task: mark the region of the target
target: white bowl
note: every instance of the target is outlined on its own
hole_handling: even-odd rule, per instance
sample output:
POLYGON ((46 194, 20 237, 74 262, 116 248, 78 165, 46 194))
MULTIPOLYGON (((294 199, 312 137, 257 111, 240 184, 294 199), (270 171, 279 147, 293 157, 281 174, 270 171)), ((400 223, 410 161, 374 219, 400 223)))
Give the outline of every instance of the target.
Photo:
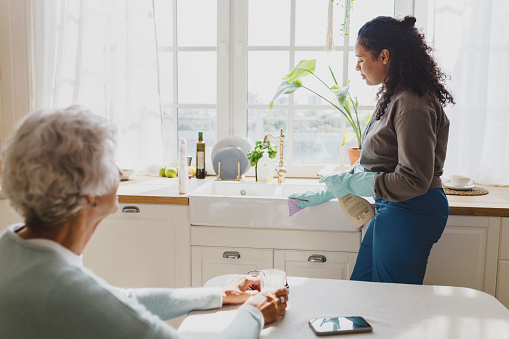
POLYGON ((131 169, 121 169, 123 173, 122 177, 121 175, 121 180, 126 180, 130 178, 128 177, 131 177, 135 172, 135 170, 131 169))

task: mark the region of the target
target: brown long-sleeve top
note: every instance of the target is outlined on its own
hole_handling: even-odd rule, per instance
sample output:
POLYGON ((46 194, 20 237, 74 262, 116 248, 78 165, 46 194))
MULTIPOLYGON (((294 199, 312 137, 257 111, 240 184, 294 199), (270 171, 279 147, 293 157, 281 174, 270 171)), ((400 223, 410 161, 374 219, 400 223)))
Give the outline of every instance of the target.
POLYGON ((443 167, 446 156, 449 128, 449 121, 439 101, 431 95, 420 96, 411 90, 402 90, 394 94, 387 108, 387 113, 379 120, 372 118, 365 137, 360 163, 366 170, 379 173, 375 176, 374 185, 374 190, 377 196, 389 201, 395 202, 410 199, 425 193, 429 188, 442 188, 442 182, 440 178, 443 172, 443 167))

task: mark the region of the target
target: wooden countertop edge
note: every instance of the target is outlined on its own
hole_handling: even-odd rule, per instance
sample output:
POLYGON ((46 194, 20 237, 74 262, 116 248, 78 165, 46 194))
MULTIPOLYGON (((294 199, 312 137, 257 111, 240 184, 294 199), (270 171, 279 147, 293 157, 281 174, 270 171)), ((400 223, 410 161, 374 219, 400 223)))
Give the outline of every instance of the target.
POLYGON ((157 196, 151 196, 129 195, 119 195, 118 198, 119 203, 138 203, 157 204, 161 204, 184 205, 189 205, 189 198, 186 196, 179 197, 157 196))
POLYGON ((450 206, 449 211, 450 215, 461 215, 484 216, 507 217, 509 217, 509 208, 502 208, 480 207, 472 207, 450 206))
MULTIPOLYGON (((153 196, 125 195, 119 195, 119 203, 135 203, 160 204, 183 205, 189 205, 189 199, 187 196, 175 197, 153 196)), ((476 207, 452 206, 449 208, 450 215, 460 215, 483 216, 509 217, 509 208, 476 207)))

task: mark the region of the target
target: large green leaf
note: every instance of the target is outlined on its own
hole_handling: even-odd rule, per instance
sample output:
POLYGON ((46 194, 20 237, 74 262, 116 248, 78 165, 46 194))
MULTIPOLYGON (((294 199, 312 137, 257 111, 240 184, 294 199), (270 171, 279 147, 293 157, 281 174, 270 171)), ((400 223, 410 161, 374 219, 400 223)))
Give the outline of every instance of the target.
POLYGON ((340 87, 336 85, 332 86, 330 89, 336 99, 340 105, 340 106, 344 106, 348 95, 349 88, 349 84, 343 87, 340 87))
POLYGON ((315 69, 316 60, 314 59, 312 60, 301 60, 294 69, 293 69, 282 79, 286 82, 290 83, 301 78, 310 74, 314 73, 315 69))
POLYGON ((347 99, 346 101, 345 99, 344 106, 345 108, 350 115, 352 111, 351 102, 351 101, 347 99))
POLYGON ((341 146, 344 146, 346 142, 353 138, 354 137, 356 137, 356 134, 352 132, 347 132, 344 137, 342 141, 342 142, 341 146))
POLYGON ((269 104, 269 111, 271 110, 274 102, 280 95, 285 94, 289 94, 293 93, 302 87, 302 83, 299 79, 290 83, 286 82, 286 81, 280 84, 277 90, 275 95, 272 100, 269 104))

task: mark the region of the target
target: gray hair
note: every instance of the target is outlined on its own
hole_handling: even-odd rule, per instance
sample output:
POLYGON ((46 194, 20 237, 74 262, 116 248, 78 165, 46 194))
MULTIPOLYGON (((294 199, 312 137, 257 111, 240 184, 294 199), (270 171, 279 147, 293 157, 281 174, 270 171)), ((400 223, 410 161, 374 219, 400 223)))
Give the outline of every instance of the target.
POLYGON ((10 200, 11 204, 25 219, 26 223, 58 223, 78 214, 87 204, 86 196, 100 196, 111 192, 119 183, 119 171, 114 159, 116 129, 110 122, 93 114, 84 106, 72 106, 62 109, 49 109, 36 111, 27 115, 5 149, 2 173, 2 192, 10 200))

